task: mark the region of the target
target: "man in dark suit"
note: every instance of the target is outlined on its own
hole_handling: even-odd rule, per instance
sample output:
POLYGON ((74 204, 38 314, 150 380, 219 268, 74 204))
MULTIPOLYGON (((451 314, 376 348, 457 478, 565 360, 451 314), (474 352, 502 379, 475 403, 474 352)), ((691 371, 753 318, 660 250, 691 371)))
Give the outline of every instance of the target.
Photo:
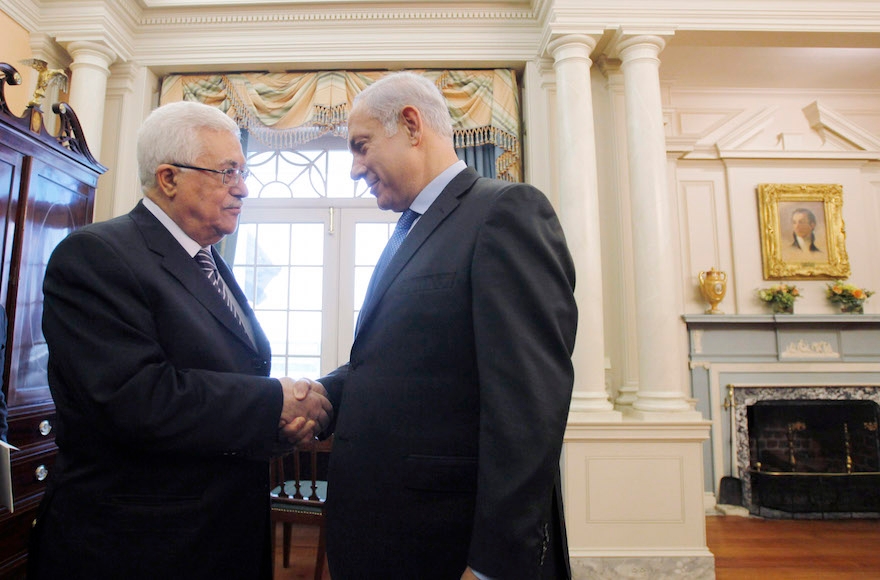
POLYGON ((128 215, 79 229, 59 244, 50 259, 45 279, 43 328, 49 351, 49 383, 57 410, 57 457, 33 533, 29 575, 35 579, 266 579, 271 578, 268 458, 291 441, 309 440, 329 423, 330 407, 322 389, 305 381, 269 378, 270 345, 230 270, 211 246, 236 229, 243 198, 247 195, 245 162, 236 124, 218 109, 186 101, 158 108, 146 119, 138 137, 139 173, 145 197, 128 215), (193 256, 204 248, 215 261, 221 278, 212 280, 193 256))
POLYGON ((578 316, 573 295, 574 269, 556 214, 545 196, 534 187, 482 178, 456 158, 448 107, 434 84, 417 74, 398 73, 375 82, 356 98, 349 119, 349 142, 353 157, 352 178, 365 180, 382 209, 420 214, 382 274, 375 270, 361 313, 349 362, 321 380, 334 404, 336 423, 329 475, 327 546, 333 580, 442 580, 488 578, 508 580, 570 577, 559 487, 559 460, 573 384, 572 353, 578 316))
POLYGON ((817 223, 815 215, 811 210, 804 208, 797 208, 792 213, 792 218, 793 240, 792 247, 803 252, 822 252, 815 243, 815 230, 817 223))

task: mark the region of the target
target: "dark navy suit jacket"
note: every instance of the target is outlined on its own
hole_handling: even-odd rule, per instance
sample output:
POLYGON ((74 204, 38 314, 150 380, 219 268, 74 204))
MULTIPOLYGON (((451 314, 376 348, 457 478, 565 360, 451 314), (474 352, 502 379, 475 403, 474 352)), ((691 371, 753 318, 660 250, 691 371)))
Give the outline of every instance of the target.
POLYGON ((505 580, 565 579, 569 575, 558 483, 559 458, 573 386, 572 353, 578 316, 573 295, 574 269, 558 219, 546 197, 532 186, 481 178, 470 168, 457 175, 413 227, 365 304, 348 363, 322 379, 336 410, 335 438, 329 473, 327 547, 333 580, 366 579, 446 580, 459 577, 468 564, 486 575, 505 580))

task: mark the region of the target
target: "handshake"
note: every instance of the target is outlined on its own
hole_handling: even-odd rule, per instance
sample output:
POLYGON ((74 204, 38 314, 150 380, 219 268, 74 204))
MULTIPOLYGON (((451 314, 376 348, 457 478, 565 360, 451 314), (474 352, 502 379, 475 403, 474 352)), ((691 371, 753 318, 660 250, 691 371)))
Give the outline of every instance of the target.
POLYGON ((329 426, 333 416, 333 408, 327 397, 327 392, 321 383, 309 379, 303 378, 296 380, 284 376, 280 381, 282 386, 283 400, 281 415, 279 422, 279 437, 291 444, 298 445, 303 445, 312 441, 329 426))

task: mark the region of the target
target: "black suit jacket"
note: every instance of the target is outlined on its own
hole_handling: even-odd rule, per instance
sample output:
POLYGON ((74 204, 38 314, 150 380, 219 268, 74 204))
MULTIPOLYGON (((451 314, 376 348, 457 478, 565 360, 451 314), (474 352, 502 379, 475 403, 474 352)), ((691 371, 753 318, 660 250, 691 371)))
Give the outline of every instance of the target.
POLYGON ((220 271, 255 327, 257 348, 252 345, 217 292, 195 262, 141 202, 129 215, 79 229, 60 243, 50 259, 45 277, 43 329, 49 350, 49 384, 57 410, 56 440, 59 450, 34 532, 30 561, 32 578, 190 578, 251 580, 271 577, 268 499, 268 459, 275 445, 282 400, 279 381, 268 378, 270 346, 226 264, 215 254, 220 271))
POLYGON ((574 270, 557 217, 544 195, 531 186, 481 178, 470 168, 456 176, 413 227, 364 306, 348 364, 322 378, 336 409, 335 439, 329 474, 327 547, 333 579, 458 579, 468 563, 482 573, 504 580, 569 577, 558 485, 558 464, 573 384, 572 353, 577 316, 573 294, 574 270))
MULTIPOLYGON (((810 240, 809 251, 812 252, 822 252, 815 244, 815 234, 811 234, 810 240)), ((793 243, 790 245, 794 248, 799 249, 803 249, 799 242, 796 234, 793 234, 793 243)))

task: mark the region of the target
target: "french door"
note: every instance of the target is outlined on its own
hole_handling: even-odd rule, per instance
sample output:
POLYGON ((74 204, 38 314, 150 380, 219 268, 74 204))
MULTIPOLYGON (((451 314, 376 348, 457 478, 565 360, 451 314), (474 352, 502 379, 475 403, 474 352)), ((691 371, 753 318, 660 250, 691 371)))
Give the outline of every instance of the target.
POLYGON ((345 200, 304 200, 248 199, 244 206, 235 240, 233 270, 272 346, 271 376, 284 376, 317 378, 348 360, 356 322, 373 269, 400 214, 377 209, 374 198, 345 200))

